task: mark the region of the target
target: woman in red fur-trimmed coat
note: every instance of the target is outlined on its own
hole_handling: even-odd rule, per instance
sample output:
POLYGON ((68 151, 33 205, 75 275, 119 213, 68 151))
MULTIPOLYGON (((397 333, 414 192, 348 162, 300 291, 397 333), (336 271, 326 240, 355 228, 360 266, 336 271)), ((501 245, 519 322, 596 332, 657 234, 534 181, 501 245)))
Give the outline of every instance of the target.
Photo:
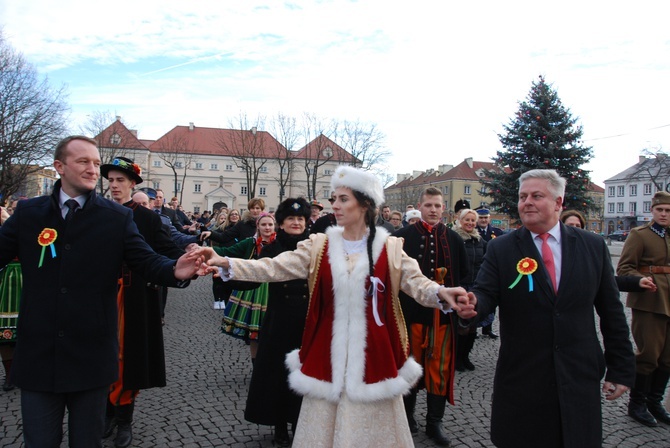
POLYGON ((457 306, 467 300, 463 288, 444 288, 423 276, 415 260, 403 253, 401 240, 391 237, 385 229, 374 227, 375 205, 383 202, 383 189, 373 174, 344 165, 337 169, 330 183, 336 197, 333 207, 338 225, 299 244, 297 249, 271 259, 251 260, 231 260, 219 257, 207 248, 201 249, 211 265, 221 266, 223 278, 272 282, 308 277, 310 301, 301 348, 286 355, 290 387, 304 396, 293 447, 374 447, 383 446, 406 447, 413 445, 401 396, 421 377, 421 366, 410 357, 406 329, 398 298, 400 288, 427 307, 459 310, 463 316, 473 313, 471 305, 457 306))

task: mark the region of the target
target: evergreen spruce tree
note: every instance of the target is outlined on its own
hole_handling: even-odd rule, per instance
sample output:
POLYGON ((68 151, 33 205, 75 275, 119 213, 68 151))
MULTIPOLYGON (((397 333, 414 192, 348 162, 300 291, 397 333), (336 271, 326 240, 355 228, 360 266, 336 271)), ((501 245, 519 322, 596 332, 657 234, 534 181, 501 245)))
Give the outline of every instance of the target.
POLYGON ((586 196, 590 181, 588 171, 580 168, 592 158, 592 149, 581 142, 582 128, 572 116, 569 110, 563 106, 556 91, 540 76, 538 81, 534 82, 526 100, 520 104, 516 115, 498 136, 503 148, 493 160, 499 169, 485 172, 488 179, 483 181, 484 187, 482 194, 491 198, 490 207, 515 219, 519 218, 517 207, 518 197, 518 179, 523 172, 533 169, 555 169, 560 175, 568 180, 564 202, 564 208, 578 210, 585 213, 594 207, 593 201, 586 196))

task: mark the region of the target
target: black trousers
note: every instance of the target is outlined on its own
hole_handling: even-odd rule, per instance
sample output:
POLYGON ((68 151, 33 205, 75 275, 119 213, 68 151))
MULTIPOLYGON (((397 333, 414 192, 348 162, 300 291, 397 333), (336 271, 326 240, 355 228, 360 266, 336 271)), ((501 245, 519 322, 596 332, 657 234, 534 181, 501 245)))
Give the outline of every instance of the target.
POLYGON ((21 400, 24 442, 26 448, 56 448, 61 447, 63 420, 66 408, 69 412, 68 425, 69 448, 89 448, 102 447, 102 439, 107 396, 109 391, 109 386, 71 393, 56 393, 21 390, 21 400))

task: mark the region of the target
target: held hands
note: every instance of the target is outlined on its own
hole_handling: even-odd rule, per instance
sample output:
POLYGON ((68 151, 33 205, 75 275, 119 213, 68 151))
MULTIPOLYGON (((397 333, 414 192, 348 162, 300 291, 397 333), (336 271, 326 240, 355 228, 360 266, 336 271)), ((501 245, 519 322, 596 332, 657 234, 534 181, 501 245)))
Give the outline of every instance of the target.
POLYGON ((438 295, 441 302, 446 302, 450 308, 457 312, 458 316, 464 319, 470 319, 478 314, 475 310, 476 298, 472 293, 467 293, 466 290, 461 287, 457 287, 451 288, 443 287, 438 289, 438 295))
POLYGON ((649 276, 650 277, 642 277, 639 282, 639 286, 644 289, 648 290, 648 292, 656 292, 657 288, 653 280, 653 277, 649 276))
POLYGON ((624 393, 629 390, 629 387, 606 381, 605 381, 603 385, 602 390, 605 396, 605 399, 610 401, 618 398, 624 393))
POLYGON ((212 247, 197 247, 195 250, 200 258, 200 264, 198 270, 198 275, 206 275, 210 273, 213 273, 215 277, 218 277, 218 266, 228 269, 229 265, 228 258, 219 256, 212 247))
POLYGON ((199 275, 199 268, 203 261, 202 257, 194 250, 190 250, 179 258, 174 268, 174 277, 180 280, 190 280, 195 276, 199 275))

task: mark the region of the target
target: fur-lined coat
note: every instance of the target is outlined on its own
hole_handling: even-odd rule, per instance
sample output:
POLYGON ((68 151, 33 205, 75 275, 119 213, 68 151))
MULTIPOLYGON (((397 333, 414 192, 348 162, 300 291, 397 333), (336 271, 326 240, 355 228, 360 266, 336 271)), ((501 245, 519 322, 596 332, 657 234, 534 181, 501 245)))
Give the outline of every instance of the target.
POLYGON ((402 251, 402 241, 390 236, 386 230, 378 228, 372 246, 375 274, 383 283, 378 288, 376 314, 373 308, 373 301, 369 294, 369 265, 366 253, 359 254, 352 267, 344 251, 343 227, 332 227, 324 234, 311 235, 309 240, 302 241, 295 251, 283 253, 273 259, 247 260, 234 260, 228 273, 234 279, 267 282, 309 278, 310 302, 302 348, 288 354, 286 363, 290 371, 289 381, 292 388, 301 394, 334 402, 338 402, 344 392, 351 400, 365 402, 395 397, 407 392, 423 373, 421 367, 410 357, 406 329, 398 298, 398 290, 402 289, 425 306, 436 308, 441 306, 437 297, 438 285, 422 275, 416 261, 402 251), (377 365, 380 360, 384 361, 382 366, 377 365), (381 376, 378 369, 385 370, 381 376))
POLYGON ((471 232, 466 232, 462 227, 455 225, 453 230, 463 239, 467 256, 467 275, 461 281, 461 285, 467 289, 471 287, 476 277, 482 262, 486 249, 486 242, 476 229, 471 232))

